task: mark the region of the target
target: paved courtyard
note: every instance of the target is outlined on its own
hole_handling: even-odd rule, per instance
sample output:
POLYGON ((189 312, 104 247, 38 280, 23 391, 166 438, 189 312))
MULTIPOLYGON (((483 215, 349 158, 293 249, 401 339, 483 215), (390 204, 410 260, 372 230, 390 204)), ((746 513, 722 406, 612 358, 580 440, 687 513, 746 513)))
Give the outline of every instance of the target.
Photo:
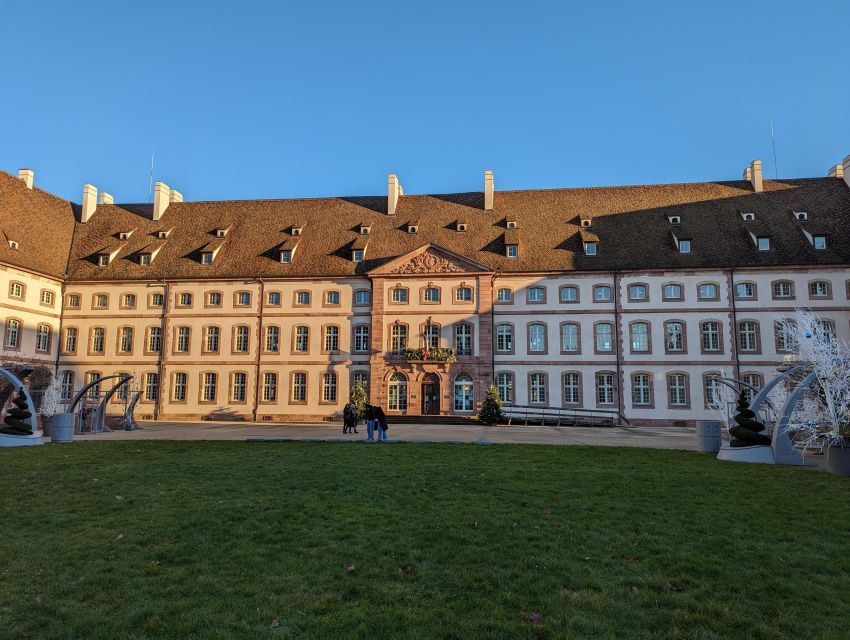
MULTIPOLYGON (((696 450, 695 429, 678 427, 599 428, 533 426, 487 426, 481 425, 391 424, 388 434, 390 441, 425 442, 471 442, 485 444, 496 443, 566 445, 622 446, 645 448, 696 450)), ((119 431, 97 434, 75 435, 76 440, 124 440, 128 439, 193 440, 298 440, 357 441, 366 439, 366 426, 359 426, 359 434, 344 435, 340 423, 300 424, 276 424, 241 422, 203 422, 197 423, 143 422, 140 430, 131 432, 119 431)))

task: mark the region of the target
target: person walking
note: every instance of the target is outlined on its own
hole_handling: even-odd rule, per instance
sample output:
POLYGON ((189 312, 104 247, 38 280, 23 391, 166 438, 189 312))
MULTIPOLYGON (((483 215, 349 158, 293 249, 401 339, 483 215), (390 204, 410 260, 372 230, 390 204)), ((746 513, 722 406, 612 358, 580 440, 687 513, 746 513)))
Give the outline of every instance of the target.
POLYGON ((388 425, 386 416, 383 410, 380 406, 374 406, 375 426, 377 433, 378 442, 387 442, 387 435, 388 425))
POLYGON ((359 412, 357 407, 354 402, 349 402, 351 408, 350 415, 349 434, 353 431, 356 435, 358 432, 357 427, 359 420, 359 412))
POLYGON ((364 414, 367 430, 367 441, 374 442, 374 432, 376 420, 375 419, 375 408, 371 405, 367 403, 364 414))
POLYGON ((352 415, 353 405, 350 401, 344 406, 343 413, 343 434, 349 434, 352 428, 352 415))

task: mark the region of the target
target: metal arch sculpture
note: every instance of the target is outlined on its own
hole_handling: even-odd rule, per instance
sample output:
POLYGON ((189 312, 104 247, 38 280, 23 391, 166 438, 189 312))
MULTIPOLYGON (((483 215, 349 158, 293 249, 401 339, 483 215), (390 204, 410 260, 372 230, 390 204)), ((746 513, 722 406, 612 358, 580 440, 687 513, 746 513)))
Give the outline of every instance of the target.
POLYGON ((788 370, 777 375, 758 392, 751 404, 750 409, 755 412, 759 419, 764 420, 764 416, 760 414, 760 407, 767 399, 772 390, 781 382, 789 377, 793 373, 804 370, 809 367, 806 365, 797 365, 788 370))
POLYGON ((10 371, 4 368, 0 368, 0 376, 5 378, 15 386, 16 390, 23 394, 27 404, 27 409, 31 415, 29 419, 32 436, 6 436, 9 437, 31 438, 34 436, 38 437, 39 433, 35 407, 31 396, 21 380, 14 374, 10 371))
MULTIPOLYGON (((775 463, 796 466, 814 466, 808 461, 796 450, 787 432, 791 416, 797 404, 812 383, 816 379, 817 373, 813 370, 796 386, 794 390, 787 398, 779 414, 772 438, 772 446, 775 463)), ((794 369, 806 368, 804 365, 794 369)))
POLYGON ((127 408, 121 422, 122 428, 126 431, 133 431, 139 429, 134 417, 134 411, 137 404, 142 395, 142 391, 137 391, 134 395, 127 408))
POLYGON ((105 376, 92 381, 81 388, 74 397, 69 408, 69 413, 74 413, 77 406, 88 390, 98 385, 105 380, 120 378, 119 382, 112 387, 99 404, 97 410, 97 421, 92 430, 93 432, 108 431, 105 425, 105 414, 106 404, 119 387, 128 382, 134 377, 128 374, 113 374, 115 375, 105 376))

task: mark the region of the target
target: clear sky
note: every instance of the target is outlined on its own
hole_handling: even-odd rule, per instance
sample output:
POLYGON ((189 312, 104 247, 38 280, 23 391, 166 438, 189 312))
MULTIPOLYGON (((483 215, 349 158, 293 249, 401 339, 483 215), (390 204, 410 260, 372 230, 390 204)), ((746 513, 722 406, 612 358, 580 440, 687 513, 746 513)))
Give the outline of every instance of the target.
POLYGON ((0 19, 0 50, 5 64, 0 104, 0 169, 34 168, 38 186, 78 202, 83 182, 90 182, 124 202, 147 202, 151 149, 156 148, 155 177, 182 191, 187 200, 377 194, 386 192, 386 173, 396 172, 408 194, 482 190, 484 169, 494 169, 496 189, 511 189, 738 179, 750 159, 762 158, 766 178, 775 174, 769 122, 774 121, 780 177, 820 176, 850 152, 850 2, 770 0, 643 2, 423 1, 417 2, 204 0, 76 2, 60 1, 5 2, 0 19))

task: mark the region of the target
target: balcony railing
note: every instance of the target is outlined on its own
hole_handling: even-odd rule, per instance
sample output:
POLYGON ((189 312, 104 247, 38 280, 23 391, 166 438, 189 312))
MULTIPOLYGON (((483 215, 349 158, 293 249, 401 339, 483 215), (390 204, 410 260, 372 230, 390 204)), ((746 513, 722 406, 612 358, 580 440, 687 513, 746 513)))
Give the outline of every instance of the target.
POLYGON ((439 348, 429 349, 426 357, 426 351, 423 347, 419 349, 406 349, 403 354, 405 358, 408 362, 454 362, 458 356, 453 348, 439 348))

